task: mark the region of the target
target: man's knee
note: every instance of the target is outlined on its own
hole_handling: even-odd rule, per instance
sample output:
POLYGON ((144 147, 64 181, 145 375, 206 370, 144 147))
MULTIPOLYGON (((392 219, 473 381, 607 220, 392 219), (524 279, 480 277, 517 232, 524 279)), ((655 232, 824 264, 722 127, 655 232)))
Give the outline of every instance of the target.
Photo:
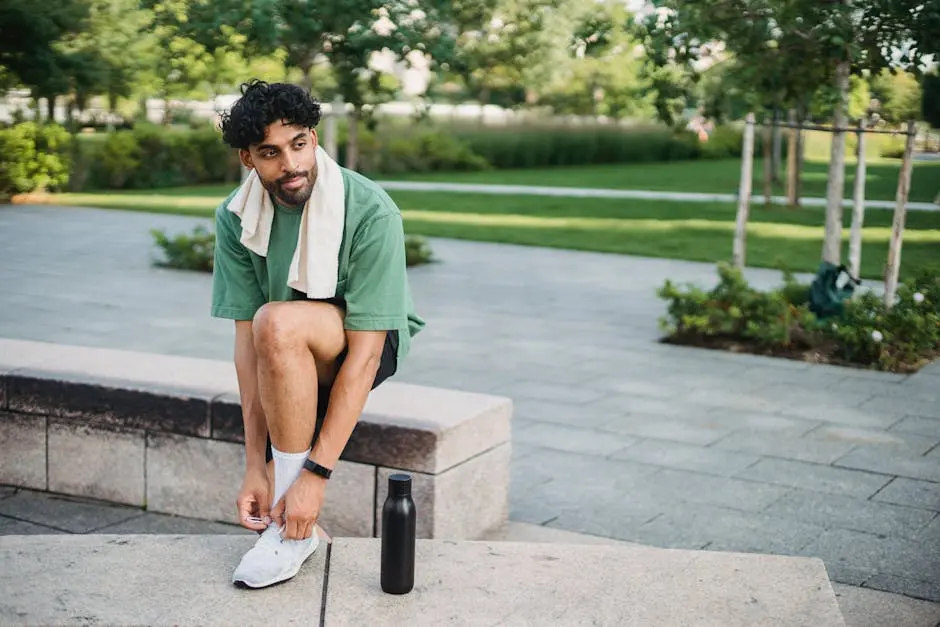
POLYGON ((261 354, 268 354, 293 346, 301 346, 305 344, 300 327, 293 312, 286 302, 271 302, 264 305, 255 313, 252 323, 252 332, 256 353, 261 354))
MULTIPOLYGON (((260 355, 268 355, 282 351, 304 347, 312 349, 318 338, 338 332, 342 335, 342 318, 334 310, 334 306, 326 303, 303 301, 271 302, 264 305, 258 310, 253 318, 252 331, 256 353, 260 355)), ((339 341, 344 341, 340 336, 339 341)))

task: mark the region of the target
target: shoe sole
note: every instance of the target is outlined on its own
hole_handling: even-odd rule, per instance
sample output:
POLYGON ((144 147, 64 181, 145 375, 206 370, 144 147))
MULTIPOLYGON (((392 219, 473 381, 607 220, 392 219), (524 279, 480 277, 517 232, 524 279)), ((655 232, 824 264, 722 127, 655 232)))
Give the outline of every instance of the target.
POLYGON ((286 581, 296 576, 303 565, 310 556, 314 554, 319 547, 320 543, 319 537, 316 543, 312 545, 313 548, 308 551, 298 563, 296 567, 284 574, 279 575, 268 581, 254 584, 243 580, 234 580, 233 583, 241 587, 256 589, 262 588, 286 581))

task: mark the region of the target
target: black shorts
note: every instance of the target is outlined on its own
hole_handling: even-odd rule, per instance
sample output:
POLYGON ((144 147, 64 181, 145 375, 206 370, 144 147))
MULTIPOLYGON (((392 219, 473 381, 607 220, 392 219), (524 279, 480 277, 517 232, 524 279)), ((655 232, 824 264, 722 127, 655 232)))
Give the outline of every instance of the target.
MULTIPOLYGON (((399 342, 399 331, 390 329, 387 333, 378 369, 372 385, 373 390, 390 377, 394 375, 397 370, 397 353, 399 342)), ((328 386, 320 386, 318 392, 318 404, 315 430, 311 444, 312 448, 318 437, 327 409, 332 388, 328 386)), ((270 436, 268 435, 266 446, 266 461, 272 461, 272 456, 270 436)), ((336 359, 337 367, 341 366, 348 353, 345 348, 336 359)))

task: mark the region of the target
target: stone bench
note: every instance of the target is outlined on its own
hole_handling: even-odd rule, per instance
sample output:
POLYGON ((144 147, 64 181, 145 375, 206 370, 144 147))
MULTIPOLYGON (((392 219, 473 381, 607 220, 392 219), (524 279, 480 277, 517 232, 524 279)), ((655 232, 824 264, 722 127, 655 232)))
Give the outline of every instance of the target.
MULTIPOLYGON (((234 365, 230 362, 0 339, 0 483, 139 506, 151 511, 226 522, 238 522, 234 502, 242 478, 244 463, 242 420, 234 365)), ((405 471, 413 476, 413 492, 419 514, 418 535, 422 538, 475 539, 505 523, 508 517, 511 400, 505 398, 399 383, 392 380, 374 390, 328 487, 321 525, 332 536, 377 537, 389 473, 405 471)))
POLYGON ((419 540, 416 549, 415 587, 409 595, 385 595, 379 586, 380 540, 371 538, 337 538, 313 555, 294 579, 265 590, 242 590, 230 584, 231 569, 254 539, 248 536, 89 535, 85 536, 0 536, 0 625, 138 624, 229 625, 237 624, 390 625, 584 625, 639 626, 711 625, 725 627, 797 626, 844 627, 845 623, 821 559, 811 558, 598 545, 473 541, 419 540))

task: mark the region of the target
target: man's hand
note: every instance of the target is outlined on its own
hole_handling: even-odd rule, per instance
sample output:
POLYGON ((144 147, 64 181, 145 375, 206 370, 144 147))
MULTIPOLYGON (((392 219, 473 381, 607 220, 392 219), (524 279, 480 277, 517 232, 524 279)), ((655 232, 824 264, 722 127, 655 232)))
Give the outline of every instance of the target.
POLYGON ((250 467, 246 470, 241 488, 238 494, 236 502, 239 514, 239 521, 241 525, 249 529, 260 531, 265 530, 267 526, 266 522, 252 522, 248 518, 253 517, 267 521, 270 515, 271 488, 265 467, 261 466, 256 468, 250 467))
POLYGON ((306 471, 302 472, 271 511, 271 517, 283 527, 282 537, 286 539, 299 540, 309 538, 315 531, 315 527, 325 495, 326 480, 306 471))

